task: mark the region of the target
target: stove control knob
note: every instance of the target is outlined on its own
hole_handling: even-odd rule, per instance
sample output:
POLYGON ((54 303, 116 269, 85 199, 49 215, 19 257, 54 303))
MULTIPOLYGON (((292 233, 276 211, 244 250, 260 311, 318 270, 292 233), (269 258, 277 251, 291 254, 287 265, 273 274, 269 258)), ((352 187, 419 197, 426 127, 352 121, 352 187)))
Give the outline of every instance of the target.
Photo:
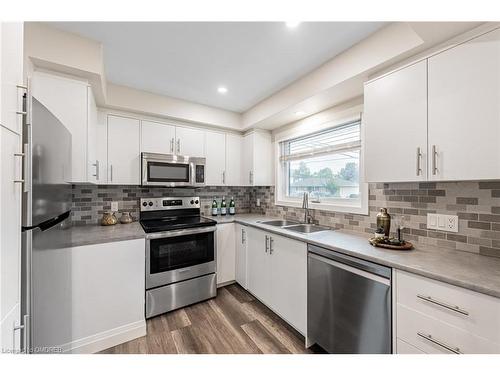
POLYGON ((142 206, 143 205, 145 208, 147 206, 147 202, 143 202, 142 206))
POLYGON ((199 204, 199 200, 197 200, 196 199, 195 204, 199 204))
POLYGON ((150 208, 152 205, 153 207, 153 203, 151 200, 149 203, 150 208))
POLYGON ((190 203, 192 205, 195 203, 194 200, 191 200, 190 203))

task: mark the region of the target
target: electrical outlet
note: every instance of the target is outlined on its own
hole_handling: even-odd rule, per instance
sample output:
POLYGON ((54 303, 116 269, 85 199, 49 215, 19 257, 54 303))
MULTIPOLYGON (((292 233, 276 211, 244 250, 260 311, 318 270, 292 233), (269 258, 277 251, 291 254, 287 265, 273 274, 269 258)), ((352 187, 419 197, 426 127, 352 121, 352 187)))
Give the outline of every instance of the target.
POLYGON ((259 207, 261 206, 261 203, 260 198, 257 198, 256 201, 256 206, 259 207))
POLYGON ((427 214, 427 228, 432 229, 445 231, 452 232, 458 232, 458 216, 454 215, 432 214, 427 214))
POLYGON ((118 211, 118 202, 111 202, 111 211, 116 212, 118 211))

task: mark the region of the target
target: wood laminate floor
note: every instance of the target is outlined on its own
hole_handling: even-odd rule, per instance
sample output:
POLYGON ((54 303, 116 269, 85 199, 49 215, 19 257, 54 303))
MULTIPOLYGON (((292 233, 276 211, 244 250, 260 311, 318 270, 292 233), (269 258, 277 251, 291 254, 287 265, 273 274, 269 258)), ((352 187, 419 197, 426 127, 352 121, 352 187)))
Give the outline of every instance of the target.
POLYGON ((279 317, 237 284, 233 284, 218 289, 216 298, 170 312, 147 320, 147 335, 103 351, 102 353, 131 354, 147 353, 180 354, 213 354, 217 353, 221 354, 302 353, 313 353, 304 347, 304 338, 296 331, 279 317))

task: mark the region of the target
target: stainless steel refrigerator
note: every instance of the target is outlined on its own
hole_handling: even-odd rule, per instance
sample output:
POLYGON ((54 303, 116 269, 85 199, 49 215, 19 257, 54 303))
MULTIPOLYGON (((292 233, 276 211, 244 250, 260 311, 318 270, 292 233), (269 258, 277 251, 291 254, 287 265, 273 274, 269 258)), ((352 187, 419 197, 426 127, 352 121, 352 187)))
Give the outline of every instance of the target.
POLYGON ((71 222, 70 216, 72 203, 71 168, 71 134, 63 124, 41 103, 35 98, 28 95, 25 99, 26 119, 23 128, 23 140, 25 157, 24 170, 25 181, 23 199, 22 236, 22 313, 25 318, 25 332, 22 345, 30 352, 39 352, 38 346, 45 343, 37 343, 37 325, 43 324, 43 314, 50 314, 50 311, 44 311, 58 306, 44 306, 38 302, 43 299, 43 290, 37 290, 37 280, 33 276, 39 267, 37 254, 67 245, 70 240, 70 232, 67 230, 71 222))

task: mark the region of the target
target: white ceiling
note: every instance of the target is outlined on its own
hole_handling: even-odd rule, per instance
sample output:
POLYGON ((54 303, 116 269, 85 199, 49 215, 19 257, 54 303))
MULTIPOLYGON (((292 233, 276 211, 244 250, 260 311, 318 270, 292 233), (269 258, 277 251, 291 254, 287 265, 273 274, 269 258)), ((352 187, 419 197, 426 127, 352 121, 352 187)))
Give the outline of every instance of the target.
POLYGON ((243 112, 350 47, 386 24, 378 22, 308 22, 299 24, 296 28, 288 28, 284 22, 66 22, 52 22, 53 26, 102 42, 104 49, 104 61, 107 79, 111 82, 159 94, 187 100, 237 112, 243 112), (228 92, 222 96, 216 91, 219 86, 227 86, 228 92))

